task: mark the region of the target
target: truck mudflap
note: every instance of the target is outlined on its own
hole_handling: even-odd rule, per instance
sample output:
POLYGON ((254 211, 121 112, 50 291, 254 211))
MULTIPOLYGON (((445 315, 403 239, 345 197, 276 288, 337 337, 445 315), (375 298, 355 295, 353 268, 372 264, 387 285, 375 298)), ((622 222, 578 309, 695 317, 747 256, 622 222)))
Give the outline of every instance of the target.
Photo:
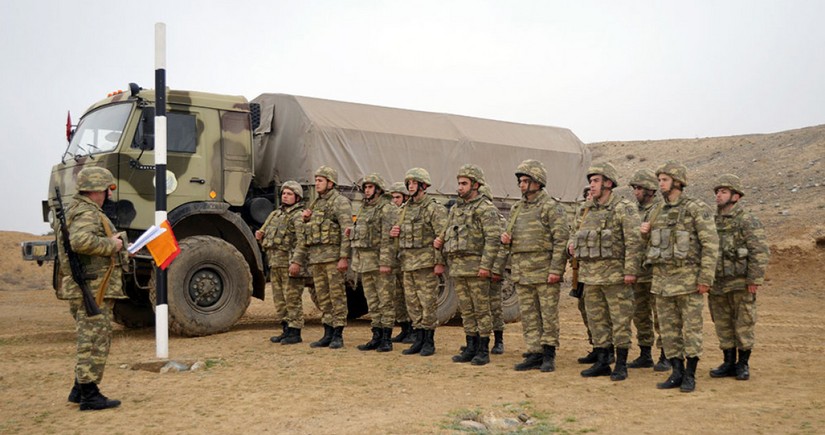
POLYGON ((29 241, 21 243, 22 256, 25 261, 36 261, 41 267, 44 262, 51 261, 55 261, 57 256, 57 248, 56 241, 53 240, 49 241, 29 241))

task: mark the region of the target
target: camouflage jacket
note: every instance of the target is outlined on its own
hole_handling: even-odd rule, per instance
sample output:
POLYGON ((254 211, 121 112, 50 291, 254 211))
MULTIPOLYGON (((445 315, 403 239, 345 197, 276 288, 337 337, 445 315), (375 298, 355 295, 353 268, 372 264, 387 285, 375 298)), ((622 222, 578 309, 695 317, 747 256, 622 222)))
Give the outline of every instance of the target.
POLYGON ((352 271, 357 272, 371 272, 377 270, 382 266, 392 267, 397 261, 397 251, 394 241, 389 235, 392 226, 396 224, 398 219, 398 208, 390 202, 386 196, 382 195, 376 202, 362 204, 350 233, 350 241, 352 249, 352 271))
MULTIPOLYGON (((646 205, 638 204, 638 210, 641 222, 649 222, 658 208, 661 207, 662 199, 658 194, 653 196, 652 200, 646 205)), ((637 277, 637 282, 642 283, 648 283, 652 282, 652 269, 649 265, 645 265, 646 256, 644 252, 640 257, 641 265, 639 274, 637 277)), ((649 239, 649 234, 641 234, 643 248, 647 246, 649 239)))
POLYGON ((566 247, 570 232, 564 207, 542 189, 532 201, 523 197, 511 207, 510 220, 513 221, 511 231, 510 256, 511 280, 516 283, 525 284, 533 284, 546 283, 549 274, 563 275, 566 261, 566 247))
POLYGON ((696 284, 713 285, 719 247, 719 241, 714 220, 708 206, 701 201, 682 195, 674 202, 663 201, 661 212, 654 211, 656 218, 651 224, 650 237, 647 249, 646 264, 653 264, 652 293, 663 296, 674 296, 696 292, 696 284))
POLYGON ((495 266, 501 244, 500 239, 503 229, 498 211, 491 201, 482 195, 478 195, 469 201, 459 198, 449 212, 446 229, 444 234, 442 251, 446 254, 450 271, 450 276, 476 276, 481 268, 499 273, 495 266))
POLYGON ((401 207, 399 221, 403 216, 403 221, 399 223, 400 228, 399 243, 401 267, 402 271, 413 271, 425 268, 430 268, 437 264, 445 264, 441 251, 435 250, 432 244, 437 235, 443 234, 446 224, 447 212, 446 208, 437 202, 434 198, 424 195, 418 202, 410 199, 401 207))
MULTIPOLYGON (((109 227, 111 234, 115 234, 116 229, 97 204, 84 195, 76 194, 66 206, 65 214, 71 247, 78 255, 85 268, 88 286, 93 295, 97 293, 114 256, 115 260, 115 266, 108 281, 108 285, 104 293, 104 298, 115 299, 122 299, 127 297, 122 291, 122 270, 121 266, 125 260, 124 256, 126 242, 119 254, 116 250, 116 244, 107 235, 103 224, 109 227)), ((79 285, 73 280, 69 263, 62 245, 59 224, 56 224, 56 231, 59 261, 62 277, 61 285, 56 294, 59 299, 78 299, 82 297, 79 285)))
POLYGON ((719 237, 720 252, 716 272, 716 279, 711 294, 720 294, 736 290, 745 290, 748 285, 762 285, 769 259, 770 251, 766 241, 765 231, 760 221, 751 213, 743 209, 739 204, 735 204, 729 212, 716 215, 716 224, 719 237))
POLYGON ((575 234, 571 234, 570 240, 579 263, 579 281, 593 285, 604 285, 623 284, 625 275, 638 275, 640 269, 643 250, 640 231, 641 222, 636 207, 629 201, 612 194, 605 205, 592 201, 587 202, 582 213, 583 218, 575 234))
POLYGON ((282 206, 272 212, 262 228, 264 235, 261 241, 261 246, 266 250, 270 268, 286 268, 292 262, 299 236, 303 236, 303 222, 301 216, 303 204, 299 202, 291 206, 282 206))
POLYGON ((349 258, 350 250, 350 241, 344 234, 345 229, 352 224, 352 214, 350 201, 336 190, 333 189, 318 197, 315 201, 309 221, 304 223, 303 228, 304 232, 303 243, 296 244, 295 262, 301 264, 317 264, 333 262, 343 258, 349 258))

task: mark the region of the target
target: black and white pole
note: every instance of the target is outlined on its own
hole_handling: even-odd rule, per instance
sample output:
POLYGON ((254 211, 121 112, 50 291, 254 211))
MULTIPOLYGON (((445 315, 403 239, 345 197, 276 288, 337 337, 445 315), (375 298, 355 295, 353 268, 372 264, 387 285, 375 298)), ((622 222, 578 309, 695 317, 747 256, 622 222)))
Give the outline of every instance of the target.
MULTIPOLYGON (((155 196, 156 202, 155 225, 159 226, 167 220, 166 181, 167 149, 166 87, 166 30, 165 23, 155 23, 155 88, 156 92, 155 117, 155 136, 154 143, 155 165, 155 196)), ((168 313, 167 290, 167 272, 155 265, 156 287, 156 358, 168 359, 168 313)))

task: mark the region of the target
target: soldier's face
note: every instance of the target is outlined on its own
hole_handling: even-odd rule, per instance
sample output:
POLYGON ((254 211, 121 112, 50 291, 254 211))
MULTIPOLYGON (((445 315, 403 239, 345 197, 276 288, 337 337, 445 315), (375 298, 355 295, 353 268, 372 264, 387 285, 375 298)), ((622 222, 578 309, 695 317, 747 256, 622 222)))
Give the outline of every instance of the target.
POLYGON ((392 193, 392 201, 396 206, 400 206, 403 204, 404 200, 404 195, 403 195, 399 193, 392 193))
POLYGON ((281 194, 281 200, 282 204, 290 206, 295 204, 297 200, 297 198, 294 192, 287 188, 284 188, 281 194))
POLYGON ((727 188, 722 187, 717 189, 715 193, 716 193, 715 197, 716 203, 718 207, 723 207, 731 203, 734 198, 734 195, 738 196, 738 194, 734 194, 731 190, 727 188))
POLYGON ((418 181, 411 179, 407 180, 406 181, 406 185, 407 189, 411 196, 415 197, 418 193, 420 187, 418 181))
POLYGON ((469 178, 465 177, 457 177, 457 193, 460 197, 465 198, 469 195, 472 189, 472 182, 469 178))
POLYGON ((601 198, 604 194, 605 183, 605 179, 600 175, 592 175, 589 180, 590 186, 590 192, 591 198, 595 200, 601 198))
POLYGON ((315 189, 317 193, 321 194, 325 193, 332 188, 332 183, 327 178, 320 176, 315 176, 315 189))
POLYGON ((645 199, 646 189, 643 188, 639 186, 632 186, 634 195, 638 202, 640 203, 644 202, 645 199))
POLYGON ((370 183, 365 183, 363 187, 364 193, 365 198, 370 199, 372 199, 375 195, 376 191, 376 187, 374 184, 370 183))
POLYGON ((669 193, 673 188, 673 178, 668 175, 663 173, 658 175, 658 182, 660 191, 665 194, 669 193))
POLYGON ((532 178, 525 176, 520 176, 518 179, 518 183, 520 190, 523 195, 531 192, 536 191, 537 186, 533 186, 534 182, 532 178))

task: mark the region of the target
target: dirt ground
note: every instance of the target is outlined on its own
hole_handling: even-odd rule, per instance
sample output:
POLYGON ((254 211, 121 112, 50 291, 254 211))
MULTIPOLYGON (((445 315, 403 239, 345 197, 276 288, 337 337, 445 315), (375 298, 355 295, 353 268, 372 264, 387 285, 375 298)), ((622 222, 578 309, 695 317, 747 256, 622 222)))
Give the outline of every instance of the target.
MULTIPOLYGON (((318 312, 306 303, 308 320, 302 344, 288 347, 268 342, 273 332, 271 300, 253 300, 244 319, 227 333, 202 338, 170 338, 171 359, 207 362, 207 370, 165 374, 129 369, 133 364, 153 360, 155 353, 154 331, 116 328, 102 391, 124 402, 118 410, 83 413, 66 401, 73 377, 74 327, 65 302, 56 300, 50 286, 51 269, 20 261, 19 242, 36 238, 29 234, 0 232, 0 392, 0 433, 346 433, 459 433, 461 418, 515 417, 524 413, 533 423, 512 428, 527 433, 813 433, 825 433, 825 380, 820 371, 825 359, 825 253, 821 167, 825 129, 820 127, 816 136, 777 164, 792 165, 795 158, 811 179, 801 186, 807 197, 785 201, 785 186, 764 171, 745 183, 758 189, 749 198, 768 229, 773 252, 766 285, 759 292, 757 344, 752 357, 750 382, 710 378, 707 371, 721 362, 721 352, 706 308, 704 353, 697 372, 697 390, 691 394, 655 389, 667 375, 647 369, 631 369, 627 381, 613 382, 606 378, 584 379, 578 374, 584 367, 574 361, 588 350, 585 331, 572 298, 563 293, 561 308, 561 344, 554 373, 512 371, 525 349, 519 324, 509 325, 505 333, 506 352, 482 368, 450 362, 464 338, 458 322, 438 329, 436 336, 437 353, 430 357, 400 355, 401 345, 388 354, 358 351, 355 346, 368 340, 370 332, 367 320, 352 321, 345 331, 344 350, 312 349, 308 344, 322 335, 318 312)), ((660 142, 594 144, 596 159, 611 159, 625 173, 642 159, 661 163, 660 142)), ((681 154, 708 184, 700 158, 725 147, 699 142, 693 148, 685 141, 681 154)), ((770 150, 757 154, 757 161, 771 160, 770 150)))

